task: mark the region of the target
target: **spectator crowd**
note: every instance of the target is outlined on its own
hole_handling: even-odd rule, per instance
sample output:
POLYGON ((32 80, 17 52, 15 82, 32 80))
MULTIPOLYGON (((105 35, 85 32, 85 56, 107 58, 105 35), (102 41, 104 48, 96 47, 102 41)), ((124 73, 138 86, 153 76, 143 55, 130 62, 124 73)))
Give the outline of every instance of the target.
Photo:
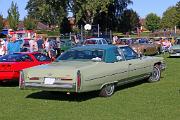
POLYGON ((29 40, 19 39, 15 37, 17 36, 12 36, 8 35, 6 38, 2 39, 0 39, 0 56, 6 55, 7 54, 11 54, 17 52, 39 52, 43 53, 47 55, 52 59, 54 59, 58 56, 60 55, 60 40, 56 39, 49 39, 47 36, 46 38, 41 36, 34 36, 29 40))

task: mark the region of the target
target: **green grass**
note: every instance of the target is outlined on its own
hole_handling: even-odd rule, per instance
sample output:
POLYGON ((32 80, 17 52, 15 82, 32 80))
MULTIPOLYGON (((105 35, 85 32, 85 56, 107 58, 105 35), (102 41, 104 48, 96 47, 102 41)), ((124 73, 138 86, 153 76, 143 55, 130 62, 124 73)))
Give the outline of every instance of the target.
POLYGON ((180 62, 179 58, 169 58, 165 57, 167 64, 167 69, 163 72, 162 77, 160 82, 154 83, 138 82, 131 84, 126 85, 119 87, 113 96, 108 98, 102 98, 97 96, 94 92, 75 95, 67 95, 63 93, 57 93, 43 92, 36 90, 21 90, 16 86, 7 85, 5 86, 0 86, 0 120, 179 120, 180 118, 180 62))

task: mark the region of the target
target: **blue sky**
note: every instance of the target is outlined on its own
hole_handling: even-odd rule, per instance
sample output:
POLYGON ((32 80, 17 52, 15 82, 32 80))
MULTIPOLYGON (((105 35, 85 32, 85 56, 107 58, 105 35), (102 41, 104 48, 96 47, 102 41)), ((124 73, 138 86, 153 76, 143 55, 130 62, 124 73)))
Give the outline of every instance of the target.
POLYGON ((180 1, 180 0, 132 0, 133 2, 133 4, 128 6, 128 8, 131 8, 136 11, 141 18, 145 18, 147 14, 152 13, 150 12, 155 13, 159 16, 162 17, 163 13, 164 12, 171 6, 175 6, 178 1, 180 1))
MULTIPOLYGON (((180 1, 180 0, 131 0, 133 1, 133 5, 129 5, 128 8, 131 8, 136 11, 141 18, 143 18, 148 14, 152 12, 157 14, 157 15, 161 17, 163 13, 168 7, 173 6, 179 1, 180 1)), ((7 11, 10 7, 12 1, 15 1, 13 2, 17 3, 19 12, 20 12, 20 19, 22 19, 27 15, 27 11, 25 9, 26 5, 28 0, 0 0, 0 14, 4 14, 3 15, 6 19, 7 15, 7 11)))

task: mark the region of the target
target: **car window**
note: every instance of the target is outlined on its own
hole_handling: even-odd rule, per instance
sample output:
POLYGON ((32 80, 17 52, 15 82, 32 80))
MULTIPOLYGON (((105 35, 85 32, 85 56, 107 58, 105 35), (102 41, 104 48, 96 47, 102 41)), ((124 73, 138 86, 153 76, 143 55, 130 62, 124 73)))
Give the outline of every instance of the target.
POLYGON ((124 47, 120 47, 120 48, 122 51, 126 60, 137 59, 138 57, 138 56, 130 47, 126 46, 124 47))
POLYGON ((96 40, 86 40, 84 43, 85 45, 92 44, 97 44, 96 40))
POLYGON ((118 54, 115 55, 120 57, 116 59, 119 61, 124 61, 125 59, 123 53, 121 49, 117 49, 118 54))
POLYGON ((26 62, 30 62, 33 61, 31 57, 28 55, 22 55, 21 57, 22 61, 26 62))
POLYGON ((26 62, 29 61, 27 62, 33 61, 29 55, 25 55, 17 53, 13 53, 15 54, 9 54, 4 56, 0 58, 0 62, 26 62))
POLYGON ((34 56, 37 60, 41 62, 46 61, 51 61, 51 59, 47 56, 43 54, 34 54, 34 56))
POLYGON ((104 39, 102 40, 103 44, 108 44, 106 40, 104 39))
POLYGON ((61 55, 61 56, 57 58, 57 62, 59 60, 90 60, 94 58, 101 58, 99 59, 103 60, 103 56, 104 52, 103 50, 70 50, 66 52, 61 55))
POLYGON ((101 40, 97 40, 98 42, 98 44, 102 44, 102 41, 101 40))

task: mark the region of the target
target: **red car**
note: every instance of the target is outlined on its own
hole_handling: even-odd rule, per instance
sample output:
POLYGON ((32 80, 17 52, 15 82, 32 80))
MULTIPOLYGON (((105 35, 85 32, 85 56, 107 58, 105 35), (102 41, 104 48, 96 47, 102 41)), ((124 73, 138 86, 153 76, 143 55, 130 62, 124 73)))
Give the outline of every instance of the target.
POLYGON ((28 68, 34 66, 40 65, 43 64, 47 64, 51 62, 52 60, 47 56, 41 53, 35 52, 31 53, 27 53, 23 52, 25 53, 16 53, 7 55, 0 57, 0 82, 7 81, 15 80, 19 79, 19 74, 22 69, 28 68))

